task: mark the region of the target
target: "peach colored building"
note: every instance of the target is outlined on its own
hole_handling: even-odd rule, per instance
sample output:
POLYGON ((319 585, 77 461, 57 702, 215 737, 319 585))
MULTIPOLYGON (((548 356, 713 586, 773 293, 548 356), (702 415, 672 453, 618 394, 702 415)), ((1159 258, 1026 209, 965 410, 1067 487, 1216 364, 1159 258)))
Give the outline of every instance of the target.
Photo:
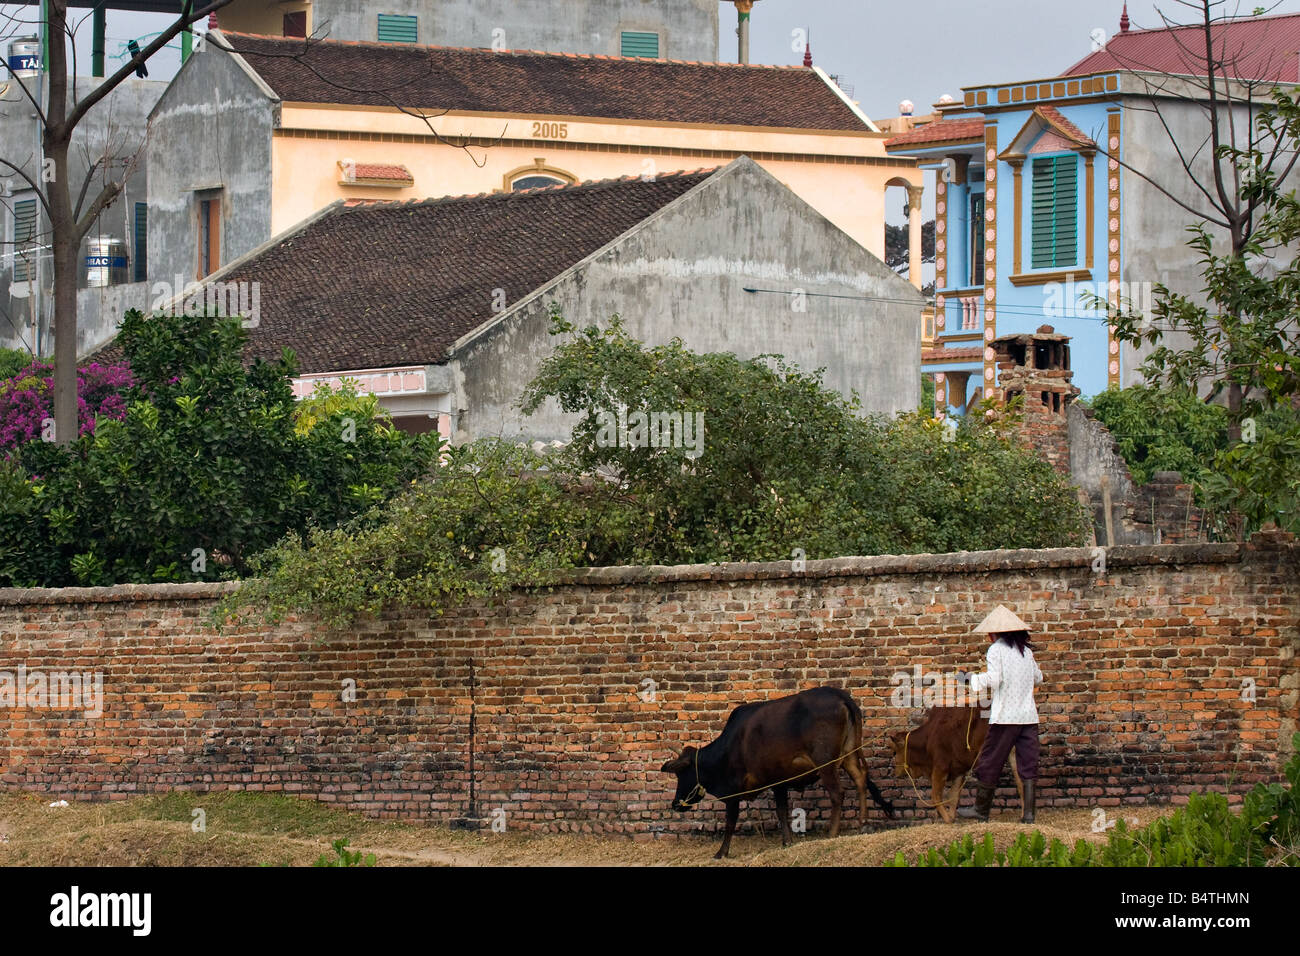
POLYGON ((774 67, 391 44, 314 41, 214 32, 184 66, 154 112, 149 161, 151 212, 149 231, 151 281, 193 281, 260 246, 338 199, 414 200, 710 168, 746 154, 873 254, 883 256, 886 188, 909 187, 913 220, 918 224, 922 174, 914 160, 886 155, 884 134, 819 68, 774 67))

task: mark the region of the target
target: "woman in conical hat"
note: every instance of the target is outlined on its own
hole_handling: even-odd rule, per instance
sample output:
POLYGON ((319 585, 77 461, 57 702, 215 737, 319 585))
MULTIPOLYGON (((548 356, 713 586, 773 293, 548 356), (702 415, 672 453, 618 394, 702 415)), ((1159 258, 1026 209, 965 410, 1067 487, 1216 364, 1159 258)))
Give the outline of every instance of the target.
POLYGON ((969 676, 970 688, 976 695, 988 689, 992 694, 989 730, 974 769, 977 782, 975 807, 958 810, 958 816, 988 821, 992 800, 1003 767, 1014 747, 1018 772, 1024 784, 1024 811, 1021 822, 1033 824, 1035 816, 1035 791, 1039 754, 1038 716, 1034 699, 1034 687, 1043 681, 1042 673, 1034 659, 1028 625, 1007 607, 999 604, 974 631, 988 634, 991 643, 986 655, 987 671, 969 676))

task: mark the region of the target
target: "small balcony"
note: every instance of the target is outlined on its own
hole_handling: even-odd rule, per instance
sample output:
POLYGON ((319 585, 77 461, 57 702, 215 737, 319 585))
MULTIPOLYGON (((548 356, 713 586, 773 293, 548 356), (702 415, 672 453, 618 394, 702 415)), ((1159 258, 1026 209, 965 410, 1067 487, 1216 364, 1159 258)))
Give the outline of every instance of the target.
POLYGON ((936 302, 938 313, 936 320, 936 335, 941 338, 982 332, 983 326, 983 287, 978 288, 946 289, 937 293, 936 302))

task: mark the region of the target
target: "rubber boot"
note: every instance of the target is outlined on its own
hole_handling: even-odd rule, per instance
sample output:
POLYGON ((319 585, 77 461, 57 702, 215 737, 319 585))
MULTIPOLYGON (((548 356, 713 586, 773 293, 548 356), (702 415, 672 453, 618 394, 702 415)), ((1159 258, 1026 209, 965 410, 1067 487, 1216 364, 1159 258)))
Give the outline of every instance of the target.
POLYGON ((957 816, 961 818, 972 819, 982 822, 988 822, 990 814, 991 806, 996 787, 978 783, 976 797, 974 806, 969 808, 962 808, 957 811, 957 816))
POLYGON ((1035 780, 1031 779, 1023 780, 1024 796, 1024 808, 1021 822, 1025 824, 1031 824, 1035 822, 1035 780))

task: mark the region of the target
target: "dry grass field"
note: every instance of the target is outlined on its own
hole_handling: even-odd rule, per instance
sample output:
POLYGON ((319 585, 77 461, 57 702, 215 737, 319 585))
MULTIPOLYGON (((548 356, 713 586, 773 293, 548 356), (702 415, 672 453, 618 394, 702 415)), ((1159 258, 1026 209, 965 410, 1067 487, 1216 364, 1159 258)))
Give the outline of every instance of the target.
MULTIPOLYGON (((259 793, 224 792, 203 794, 186 792, 142 796, 108 803, 76 803, 50 808, 48 795, 0 792, 0 866, 204 866, 311 865, 338 837, 350 840, 350 848, 374 853, 380 866, 878 866, 902 850, 909 860, 929 846, 944 846, 968 831, 980 837, 989 829, 1001 849, 1023 830, 1016 812, 996 813, 989 825, 927 823, 859 835, 854 818, 836 841, 818 833, 798 838, 790 848, 782 848, 769 818, 763 820, 767 835, 736 836, 728 861, 713 861, 721 835, 637 842, 625 837, 564 834, 469 832, 374 820, 308 799, 259 793), (194 832, 192 823, 194 808, 204 810, 206 831, 194 832)), ((1078 839, 1102 839, 1091 831, 1092 813, 1087 809, 1040 811, 1036 828, 1071 845, 1078 839)), ((1145 824, 1174 810, 1167 806, 1124 808, 1123 816, 1145 824)), ((720 806, 696 811, 722 825, 720 806)), ((754 820, 751 810, 741 820, 754 820)))

